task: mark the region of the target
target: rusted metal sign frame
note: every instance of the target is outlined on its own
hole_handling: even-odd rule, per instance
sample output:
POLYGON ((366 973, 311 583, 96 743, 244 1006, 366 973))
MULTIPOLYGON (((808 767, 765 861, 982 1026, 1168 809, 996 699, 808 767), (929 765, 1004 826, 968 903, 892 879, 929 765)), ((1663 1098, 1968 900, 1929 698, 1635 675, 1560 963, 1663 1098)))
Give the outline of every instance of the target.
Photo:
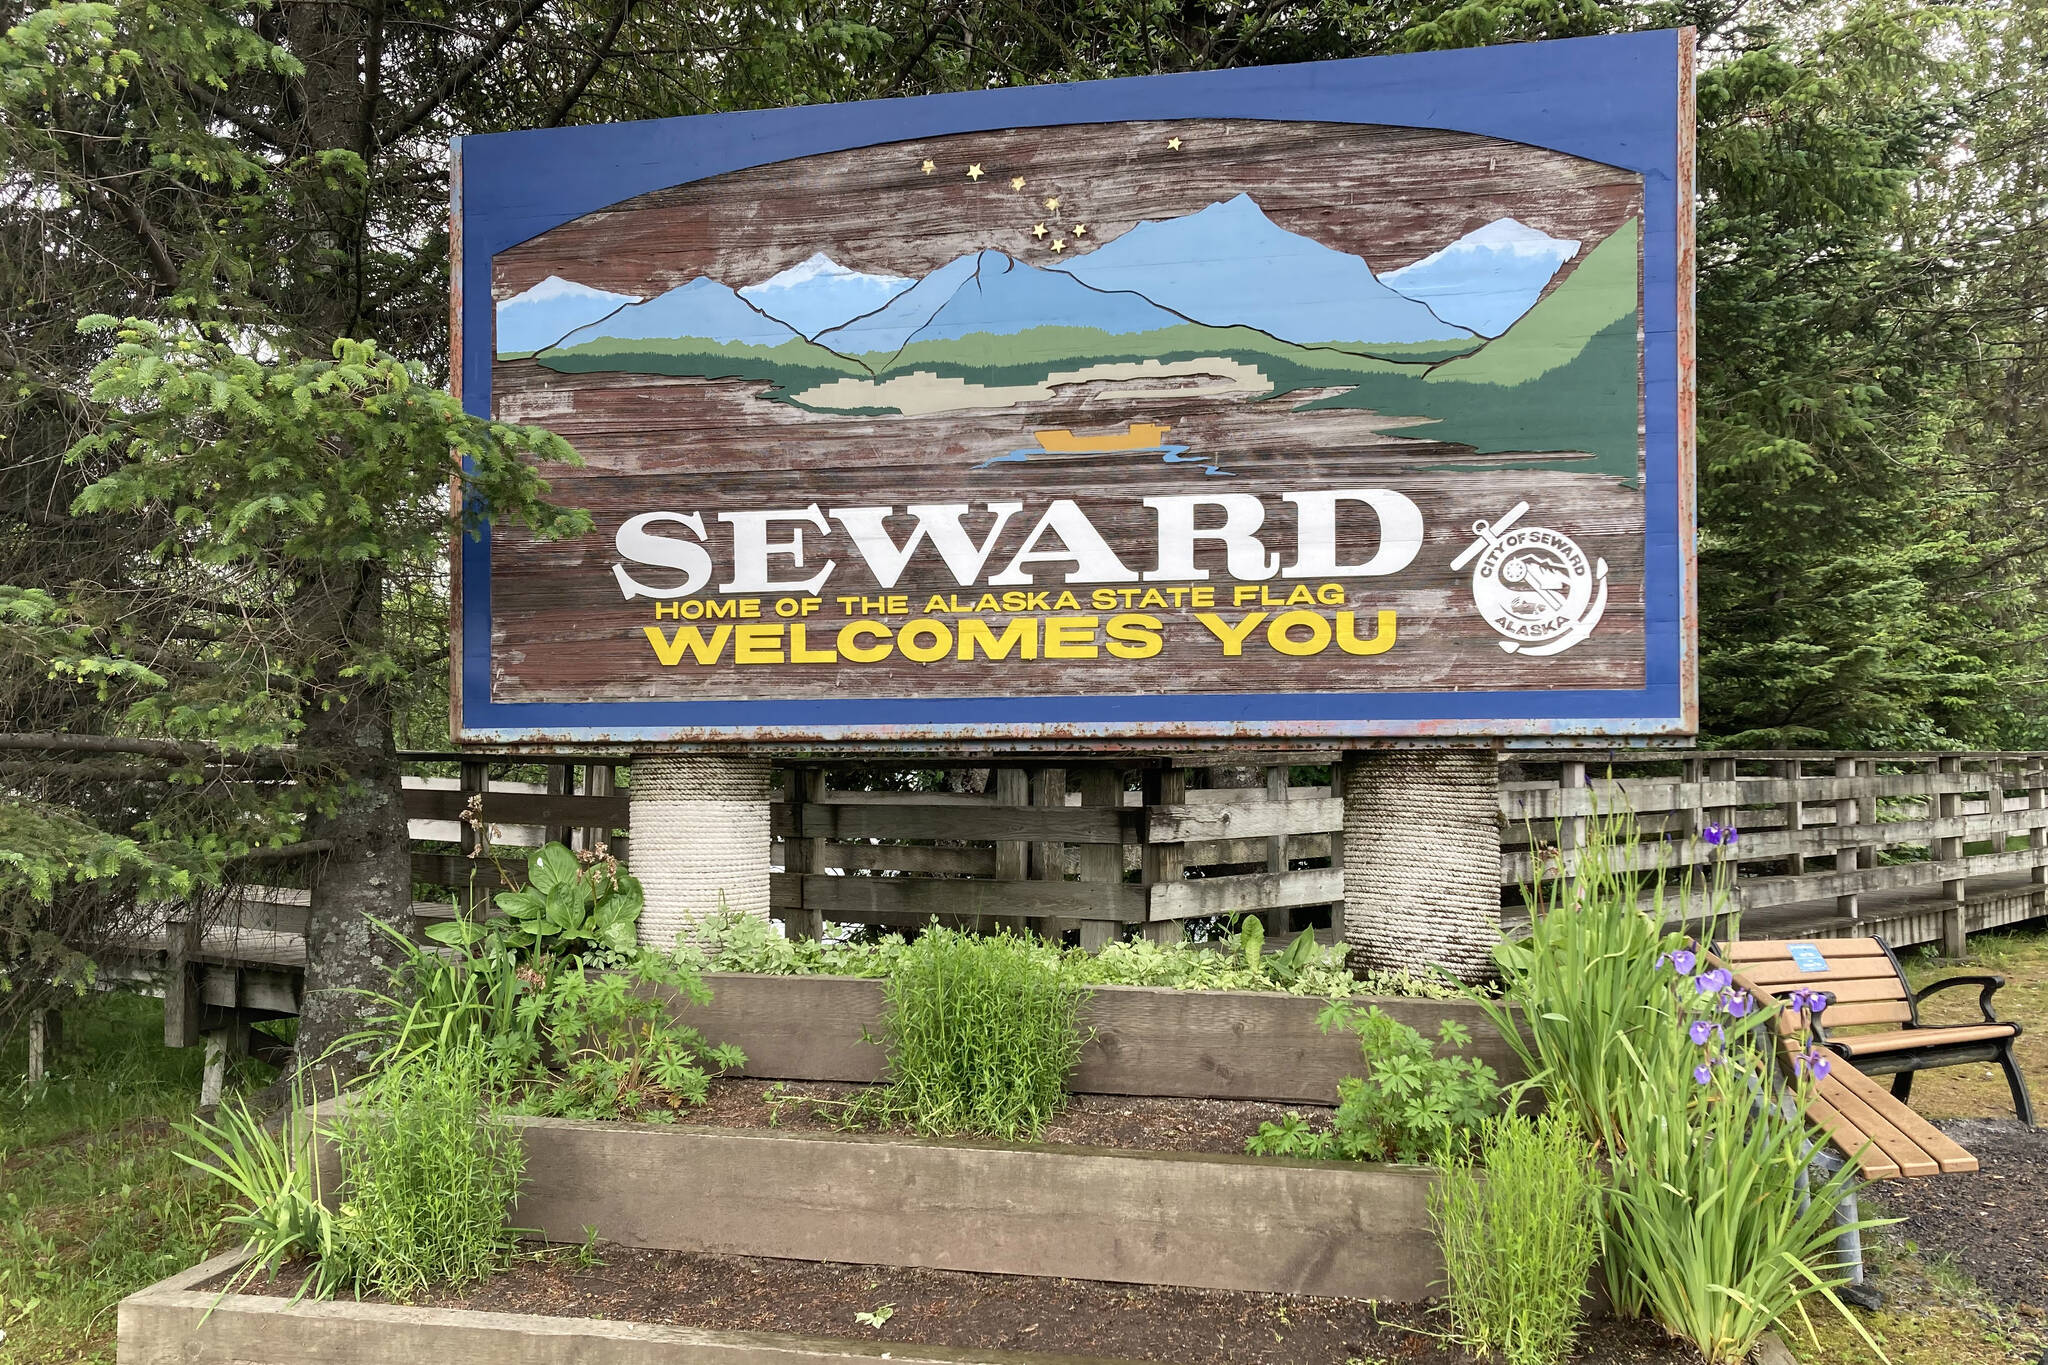
POLYGON ((796 751, 859 751, 870 745, 931 750, 1144 746, 1160 748, 1281 739, 1377 745, 1488 740, 1522 747, 1605 737, 1627 745, 1681 742, 1697 731, 1693 270, 1693 30, 1683 29, 1475 49, 455 138, 451 153, 452 386, 471 414, 490 416, 493 346, 464 344, 464 337, 491 337, 493 256, 575 218, 648 192, 773 162, 915 138, 1012 128, 1184 118, 1272 119, 1441 129, 1501 138, 1622 167, 1643 176, 1645 683, 1638 689, 791 700, 508 703, 490 700, 490 533, 454 537, 451 556, 451 730, 458 744, 711 748, 734 743, 796 751))

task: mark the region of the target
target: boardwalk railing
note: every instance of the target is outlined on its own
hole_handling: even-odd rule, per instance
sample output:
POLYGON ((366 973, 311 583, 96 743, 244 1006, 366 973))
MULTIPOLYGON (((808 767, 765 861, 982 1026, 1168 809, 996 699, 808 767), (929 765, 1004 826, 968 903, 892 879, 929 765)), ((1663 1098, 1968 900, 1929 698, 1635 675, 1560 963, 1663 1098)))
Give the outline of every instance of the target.
MULTIPOLYGON (((1255 911, 1275 930, 1342 927, 1341 768, 1330 751, 1250 755, 1227 767, 1196 759, 920 769, 912 785, 901 768, 792 766, 778 773, 772 908, 796 932, 816 932, 819 922, 1009 924, 1077 933, 1092 947, 1134 925, 1167 936, 1185 919, 1255 911)), ((1967 753, 1587 750, 1503 755, 1501 885, 1510 918, 1535 872, 1569 875, 1594 822, 1622 818, 1634 841, 1619 860, 1623 869, 1657 873, 1674 895, 1685 883, 1722 885, 1744 917, 1744 933, 1889 930, 1900 942, 1938 941, 1958 952, 1964 933, 2048 914, 2048 752, 1967 753), (1710 825, 1737 830, 1733 844, 1703 838, 1710 825)), ((494 766, 529 764, 527 782, 492 781, 483 806, 499 844, 538 843, 542 835, 627 848, 628 799, 618 793, 618 767, 514 755, 464 755, 460 776, 407 794, 416 837, 469 844, 469 830, 453 823, 494 766)), ((452 852, 420 850, 414 858, 416 880, 449 888, 495 885, 491 868, 452 852)))

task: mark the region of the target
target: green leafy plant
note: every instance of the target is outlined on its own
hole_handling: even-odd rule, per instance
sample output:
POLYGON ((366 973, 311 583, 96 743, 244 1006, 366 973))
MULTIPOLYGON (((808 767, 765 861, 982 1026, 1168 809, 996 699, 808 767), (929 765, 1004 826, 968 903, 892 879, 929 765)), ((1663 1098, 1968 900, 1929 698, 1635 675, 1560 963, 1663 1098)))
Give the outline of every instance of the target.
MULTIPOLYGON (((1497 953, 1504 977, 1504 998, 1482 1004, 1555 1106, 1572 1115, 1599 1144, 1612 1168, 1603 1257, 1611 1296, 1620 1311, 1648 1316, 1694 1345, 1709 1365, 1735 1365, 1772 1326, 1793 1315, 1805 1320, 1805 1299, 1817 1295, 1842 1308, 1833 1291, 1848 1278, 1833 1249, 1842 1230, 1878 1226, 1872 1220, 1836 1223, 1836 1211, 1857 1185, 1853 1164, 1831 1174, 1817 1174, 1813 1158, 1824 1139, 1803 1116, 1811 1095, 1811 1070, 1785 1080, 1778 1069, 1775 1004, 1752 998, 1680 931, 1666 932, 1662 883, 1628 869, 1640 846, 1625 814, 1596 819, 1577 851, 1577 877, 1538 884, 1529 937, 1497 953), (1645 902, 1640 894, 1647 879, 1656 888, 1645 902)), ((1825 1067, 1809 1050, 1805 1067, 1825 1067)))
POLYGON ((541 1022, 545 1015, 549 979, 546 963, 523 964, 507 944, 487 936, 474 942, 468 951, 449 953, 424 948, 387 924, 373 920, 396 958, 386 991, 363 991, 365 1027, 337 1041, 336 1048, 361 1054, 360 1070, 368 1073, 417 1059, 423 1054, 477 1046, 499 1065, 508 1080, 534 1071, 542 1056, 541 1022))
POLYGON ((338 1238, 336 1216, 322 1203, 319 1170, 314 1154, 318 1134, 310 1111, 295 1103, 290 1118, 276 1129, 268 1126, 237 1099, 221 1105, 213 1119, 177 1125, 177 1130, 200 1154, 175 1151, 175 1157, 224 1183, 235 1198, 221 1225, 243 1233, 242 1249, 250 1258, 229 1283, 230 1291, 258 1278, 274 1275, 283 1264, 312 1257, 312 1272, 294 1296, 330 1297, 354 1278, 350 1261, 338 1238))
POLYGON ((552 1070, 530 1089, 527 1104, 543 1113, 582 1118, 659 1118, 705 1100, 712 1072, 744 1066, 745 1055, 733 1044, 711 1045, 699 1031, 670 1019, 670 1001, 681 999, 702 1006, 712 995, 693 971, 662 955, 642 951, 626 970, 601 973, 567 972, 554 979, 541 1003, 552 1070))
POLYGON ((486 945, 494 939, 514 951, 536 956, 567 955, 582 958, 629 954, 637 945, 637 924, 645 901, 641 883, 620 868, 616 860, 603 850, 572 851, 553 842, 536 850, 528 859, 526 885, 498 893, 493 902, 503 918, 480 923, 459 919, 430 926, 426 933, 438 942, 463 947, 486 945))
POLYGON ((1584 1312, 1584 1300, 1600 1248, 1602 1181, 1593 1144, 1568 1115, 1546 1114, 1533 1121, 1505 1113, 1486 1122, 1476 1151, 1447 1151, 1440 1160, 1441 1175, 1429 1194, 1429 1208, 1446 1264, 1446 1302, 1457 1342, 1475 1352, 1495 1355, 1507 1365, 1555 1365, 1568 1357, 1584 1312))
POLYGON ((894 1304, 882 1304, 873 1310, 855 1312, 854 1319, 856 1324, 876 1329, 883 1327, 894 1316, 896 1309, 894 1304))
POLYGON ((493 1063, 475 1047, 429 1052, 382 1071, 344 1107, 333 1128, 342 1173, 334 1235, 358 1287, 406 1301, 435 1285, 457 1285, 495 1273, 510 1264, 520 1233, 506 1224, 524 1174, 525 1149, 517 1131, 497 1116, 493 1063))
MULTIPOLYGON (((1081 984, 1161 986, 1179 989, 1277 991, 1306 996, 1383 995, 1444 999, 1463 998, 1460 987, 1434 977, 1395 970, 1355 974, 1345 966, 1345 946, 1319 944, 1311 931, 1303 931, 1280 953, 1263 953, 1263 927, 1247 916, 1243 928, 1215 943, 1161 943, 1142 938, 1110 943, 1097 952, 1060 948, 1037 938, 1028 939, 1047 962, 1061 964, 1081 984)), ((706 921, 699 946, 681 950, 688 961, 704 970, 787 975, 886 976, 908 945, 902 935, 890 934, 870 943, 786 938, 764 919, 722 910, 706 921)))
POLYGON ((934 927, 902 951, 884 987, 887 1064, 884 1084, 851 1103, 844 1112, 845 1121, 900 1125, 926 1134, 979 1133, 1009 1139, 1037 1136, 1066 1100, 1066 1081, 1078 1063, 1085 1036, 1078 1017, 1085 993, 1058 956, 1031 942, 1004 934, 985 937, 934 927))
POLYGON ((1325 1034, 1340 1029, 1357 1034, 1368 1071, 1363 1077, 1344 1077, 1339 1083, 1339 1104, 1328 1126, 1318 1128, 1292 1112, 1280 1124, 1266 1123, 1246 1144, 1251 1154, 1322 1159, 1421 1161, 1438 1152, 1464 1150, 1501 1105, 1502 1093, 1496 1073, 1482 1061, 1461 1055, 1438 1056, 1437 1048, 1460 1049, 1470 1045, 1470 1033, 1451 1019, 1441 1023, 1436 1044, 1375 1006, 1362 1009, 1343 1001, 1333 1001, 1323 1009, 1318 1021, 1325 1034))

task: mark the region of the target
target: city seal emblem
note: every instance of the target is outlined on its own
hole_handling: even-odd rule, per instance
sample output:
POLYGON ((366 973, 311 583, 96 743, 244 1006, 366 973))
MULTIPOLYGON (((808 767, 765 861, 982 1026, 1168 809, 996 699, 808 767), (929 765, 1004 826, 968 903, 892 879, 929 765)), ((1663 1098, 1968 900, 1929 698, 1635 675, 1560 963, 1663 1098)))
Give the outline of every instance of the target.
POLYGON ((1530 506, 1520 501, 1496 522, 1477 521, 1471 527, 1477 539, 1452 562, 1454 571, 1473 566, 1472 590, 1476 607, 1491 627, 1507 638, 1499 642, 1506 652, 1538 656, 1559 654, 1585 639, 1601 619, 1607 600, 1607 566, 1604 559, 1591 560, 1571 538, 1549 528, 1517 525, 1530 506))

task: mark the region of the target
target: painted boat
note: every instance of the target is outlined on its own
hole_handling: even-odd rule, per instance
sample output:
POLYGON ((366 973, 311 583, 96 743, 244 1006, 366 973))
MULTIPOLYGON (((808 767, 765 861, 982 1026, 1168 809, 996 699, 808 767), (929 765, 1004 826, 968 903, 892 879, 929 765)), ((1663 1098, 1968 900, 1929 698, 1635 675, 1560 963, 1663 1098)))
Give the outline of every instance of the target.
POLYGON ((1041 449, 1049 453, 1076 454, 1119 453, 1160 449, 1171 426, 1157 423, 1130 423, 1124 432, 1100 436, 1079 437, 1067 429, 1038 430, 1033 433, 1041 449))

